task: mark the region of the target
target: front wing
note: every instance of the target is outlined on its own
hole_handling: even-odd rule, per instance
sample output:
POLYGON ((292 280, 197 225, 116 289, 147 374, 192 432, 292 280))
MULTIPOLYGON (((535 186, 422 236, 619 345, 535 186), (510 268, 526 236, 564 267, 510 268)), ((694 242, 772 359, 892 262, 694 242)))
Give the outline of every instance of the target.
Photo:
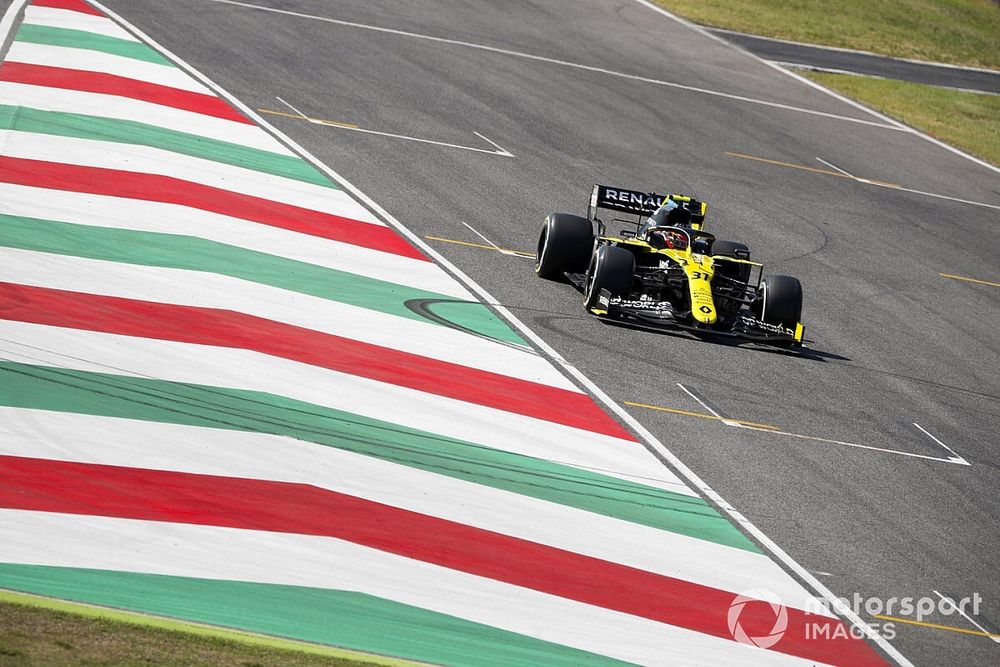
MULTIPOLYGON (((683 330, 699 336, 721 337, 784 347, 801 346, 804 340, 804 326, 800 323, 793 329, 761 321, 747 312, 712 326, 694 325, 678 319, 672 305, 666 301, 661 302, 644 299, 636 300, 625 300, 611 295, 607 290, 602 290, 598 300, 598 307, 592 310, 593 314, 655 330, 683 330)), ((587 288, 584 274, 567 274, 567 278, 582 292, 587 288)))

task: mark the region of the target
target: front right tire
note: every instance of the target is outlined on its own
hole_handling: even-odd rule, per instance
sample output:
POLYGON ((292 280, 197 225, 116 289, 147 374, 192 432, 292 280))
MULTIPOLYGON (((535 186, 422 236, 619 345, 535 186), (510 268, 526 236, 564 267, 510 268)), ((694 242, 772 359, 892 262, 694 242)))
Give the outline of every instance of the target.
POLYGON ((793 330, 801 320, 801 314, 803 295, 800 281, 794 277, 781 275, 766 276, 762 282, 761 297, 761 320, 771 324, 777 324, 793 330))
POLYGON ((584 305, 588 311, 593 309, 603 307, 598 303, 602 288, 608 291, 612 297, 626 298, 630 295, 635 271, 635 257, 631 252, 619 247, 608 245, 602 245, 593 255, 587 277, 584 305))

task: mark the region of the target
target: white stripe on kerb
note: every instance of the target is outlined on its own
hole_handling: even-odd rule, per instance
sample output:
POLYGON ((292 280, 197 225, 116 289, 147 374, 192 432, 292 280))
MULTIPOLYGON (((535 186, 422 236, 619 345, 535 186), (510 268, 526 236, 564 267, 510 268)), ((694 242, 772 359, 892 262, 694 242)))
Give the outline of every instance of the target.
POLYGON ((23 23, 56 28, 77 30, 135 42, 140 42, 133 35, 108 18, 88 14, 71 10, 47 7, 38 7, 29 5, 26 9, 23 23))
POLYGON ((528 381, 561 388, 576 393, 581 393, 545 359, 523 348, 505 345, 432 323, 401 317, 249 281, 206 272, 144 266, 0 247, 0 281, 46 288, 151 302, 233 311, 312 330, 528 381))
POLYGON ((224 141, 288 156, 295 155, 278 141, 256 126, 144 101, 119 96, 0 81, 0 102, 6 105, 32 108, 139 122, 181 132, 224 141))
POLYGON ((4 562, 108 570, 186 577, 354 591, 638 664, 703 665, 757 665, 806 667, 817 663, 743 644, 474 575, 333 538, 195 525, 17 510, 0 510, 0 543, 4 544, 4 562))
POLYGON ((800 609, 813 609, 802 588, 765 555, 643 525, 344 450, 276 435, 38 410, 0 407, 0 454, 94 464, 306 484, 375 502, 663 575, 736 594, 762 585, 779 596, 783 604, 800 609))
POLYGON ((654 457, 638 443, 493 408, 242 349, 173 342, 0 320, 0 347, 2 358, 23 363, 40 363, 91 372, 110 373, 270 393, 489 447, 565 464, 688 495, 696 495, 668 469, 656 466, 654 457))
POLYGON ((99 51, 18 41, 14 41, 7 54, 6 61, 30 64, 34 65, 104 73, 131 79, 203 94, 214 95, 214 93, 181 70, 173 66, 144 61, 99 51))

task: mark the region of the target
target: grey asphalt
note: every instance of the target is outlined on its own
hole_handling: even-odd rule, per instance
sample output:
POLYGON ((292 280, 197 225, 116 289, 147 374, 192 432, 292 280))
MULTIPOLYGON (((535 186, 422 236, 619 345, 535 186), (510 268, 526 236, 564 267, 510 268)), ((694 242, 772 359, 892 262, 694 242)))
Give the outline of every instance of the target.
MULTIPOLYGON (((503 248, 533 250, 542 218, 550 211, 584 212, 594 182, 693 194, 709 202, 709 231, 747 242, 769 272, 800 276, 806 291, 805 319, 812 354, 801 356, 622 329, 583 315, 580 297, 567 285, 537 280, 528 260, 468 246, 429 241, 614 398, 688 411, 704 411, 675 384, 681 382, 728 417, 781 426, 787 432, 939 458, 950 454, 912 425, 915 421, 971 464, 967 466, 826 442, 751 431, 679 414, 630 407, 633 414, 710 485, 839 596, 890 597, 981 594, 983 618, 1000 620, 996 554, 1000 551, 1000 288, 942 278, 939 271, 1000 283, 1000 210, 835 177, 817 157, 851 174, 946 196, 1000 207, 1000 174, 811 87, 741 52, 634 3, 585 0, 350 2, 339 0, 255 0, 260 4, 399 31, 385 32, 199 0, 108 0, 107 4, 253 108, 281 109, 278 96, 312 117, 354 123, 371 130, 488 149, 476 131, 513 153, 513 158, 322 126, 274 115, 269 120, 364 191, 416 233, 481 244, 465 222, 503 248), (490 46, 681 85, 672 86, 457 44, 416 38, 401 31, 490 46), (731 156, 731 152, 804 166, 815 171, 731 156)), ((893 644, 917 664, 997 664, 1000 647, 983 637, 898 624, 893 644)), ((936 614, 924 621, 974 629, 964 618, 936 614)))
POLYGON ((828 70, 840 71, 938 86, 1000 94, 1000 72, 917 62, 856 51, 830 48, 796 43, 714 28, 708 28, 709 32, 737 45, 764 59, 789 65, 828 70))

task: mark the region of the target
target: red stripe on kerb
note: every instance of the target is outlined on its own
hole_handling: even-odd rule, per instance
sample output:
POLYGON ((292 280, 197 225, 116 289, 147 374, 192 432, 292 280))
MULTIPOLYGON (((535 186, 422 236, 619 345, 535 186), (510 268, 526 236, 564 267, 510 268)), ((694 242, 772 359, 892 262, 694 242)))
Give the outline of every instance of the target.
POLYGON ((246 124, 253 123, 221 98, 214 95, 184 90, 105 73, 6 61, 0 69, 0 81, 48 87, 124 97, 246 124))
MULTIPOLYGON (((446 568, 733 641, 726 617, 736 594, 489 531, 304 484, 245 479, 6 456, 0 458, 0 506, 14 509, 112 517, 330 537, 446 568)), ((861 666, 886 664, 866 643, 851 637, 845 626, 837 620, 786 607, 789 625, 772 650, 823 663, 861 666), (830 636, 807 637, 807 623, 818 622, 831 627, 830 636)), ((738 621, 751 637, 764 635, 773 627, 775 616, 769 605, 754 601, 743 607, 738 621)), ((757 654, 748 646, 747 660, 757 654)))
POLYGON ((32 5, 36 7, 44 7, 58 9, 64 9, 92 15, 104 17, 102 13, 82 0, 33 0, 32 5))
POLYGON ((391 228, 239 193, 167 176, 0 156, 0 181, 14 184, 180 205, 293 231, 425 261, 430 261, 391 228))
POLYGON ((348 374, 632 441, 632 437, 600 408, 587 395, 325 333, 232 311, 157 303, 0 282, 0 319, 128 336, 210 346, 243 349, 348 374))

